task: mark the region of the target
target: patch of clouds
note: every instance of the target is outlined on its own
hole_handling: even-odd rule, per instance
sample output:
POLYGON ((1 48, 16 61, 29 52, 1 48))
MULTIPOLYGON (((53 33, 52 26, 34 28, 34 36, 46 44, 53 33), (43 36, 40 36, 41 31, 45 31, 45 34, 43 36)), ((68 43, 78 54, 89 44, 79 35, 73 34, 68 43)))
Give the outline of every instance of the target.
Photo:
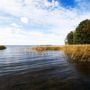
POLYGON ((13 28, 9 27, 8 27, 6 28, 2 31, 3 28, 0 28, 0 33, 1 31, 0 36, 0 44, 13 45, 28 45, 26 44, 32 45, 33 42, 33 45, 37 45, 35 44, 40 45, 40 44, 44 45, 48 43, 49 44, 53 44, 53 41, 57 42, 58 45, 58 36, 57 36, 53 34, 45 34, 41 32, 37 31, 39 32, 33 31, 27 31, 29 32, 15 28, 11 27, 13 28))
POLYGON ((74 8, 67 9, 61 6, 60 4, 61 3, 56 0, 52 0, 52 2, 50 2, 47 0, 10 0, 8 1, 4 0, 0 0, 0 3, 2 3, 0 6, 0 11, 2 11, 10 15, 10 17, 0 15, 0 19, 1 21, 6 20, 11 20, 11 23, 10 23, 4 27, 1 27, 1 24, 0 27, 0 43, 5 44, 21 45, 26 44, 45 44, 64 44, 64 41, 67 34, 69 32, 72 30, 75 30, 76 26, 80 23, 79 22, 85 19, 90 19, 90 13, 89 11, 85 12, 87 8, 89 8, 90 1, 86 2, 83 0, 83 2, 80 1, 82 0, 76 0, 76 1, 78 4, 79 5, 74 8), (33 28, 30 27, 29 26, 27 31, 25 25, 31 25, 32 23, 34 24, 33 28), (41 27, 41 29, 37 27, 37 31, 35 27, 38 25, 41 26, 41 27), (17 17, 18 20, 12 19, 11 16, 13 17, 17 17), (85 8, 82 7, 84 6, 85 8), (43 27, 44 25, 44 28, 42 28, 43 27), (48 29, 46 28, 49 27, 48 29), (50 28, 49 26, 50 24, 50 28))
POLYGON ((20 20, 21 18, 21 22, 26 24, 30 21, 29 20, 27 17, 21 17, 20 20))

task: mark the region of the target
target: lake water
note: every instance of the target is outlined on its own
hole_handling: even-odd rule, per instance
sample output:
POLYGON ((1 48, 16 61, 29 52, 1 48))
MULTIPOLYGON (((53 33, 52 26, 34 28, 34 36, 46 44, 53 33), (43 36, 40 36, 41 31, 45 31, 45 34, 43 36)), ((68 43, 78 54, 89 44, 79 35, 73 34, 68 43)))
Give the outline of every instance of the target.
POLYGON ((5 50, 1 50, 0 53, 0 90, 90 90, 90 64, 80 64, 82 63, 77 64, 68 62, 68 59, 64 52, 60 51, 52 51, 38 52, 31 50, 31 46, 7 46, 7 49, 5 50))

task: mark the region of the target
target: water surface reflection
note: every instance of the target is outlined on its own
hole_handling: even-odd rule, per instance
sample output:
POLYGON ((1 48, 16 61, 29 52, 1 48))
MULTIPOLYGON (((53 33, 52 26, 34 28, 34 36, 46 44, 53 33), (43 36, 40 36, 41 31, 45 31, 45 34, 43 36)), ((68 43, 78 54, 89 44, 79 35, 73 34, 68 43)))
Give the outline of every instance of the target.
POLYGON ((77 90, 90 90, 90 64, 80 64, 70 63, 69 64, 68 59, 65 55, 64 52, 55 51, 37 52, 30 50, 32 48, 28 48, 31 46, 9 46, 7 50, 3 51, 0 51, 0 90, 77 90))

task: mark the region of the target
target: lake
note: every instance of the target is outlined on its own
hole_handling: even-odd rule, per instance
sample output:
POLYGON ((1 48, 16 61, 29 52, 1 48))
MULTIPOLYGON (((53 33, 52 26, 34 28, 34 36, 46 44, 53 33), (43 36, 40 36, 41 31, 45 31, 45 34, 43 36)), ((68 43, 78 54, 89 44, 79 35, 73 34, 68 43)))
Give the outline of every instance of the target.
POLYGON ((37 52, 32 50, 31 47, 33 46, 7 46, 7 49, 5 50, 1 50, 0 53, 0 90, 77 90, 90 90, 90 66, 89 62, 88 64, 77 63, 79 64, 74 63, 70 63, 68 58, 63 51, 53 51, 37 52))

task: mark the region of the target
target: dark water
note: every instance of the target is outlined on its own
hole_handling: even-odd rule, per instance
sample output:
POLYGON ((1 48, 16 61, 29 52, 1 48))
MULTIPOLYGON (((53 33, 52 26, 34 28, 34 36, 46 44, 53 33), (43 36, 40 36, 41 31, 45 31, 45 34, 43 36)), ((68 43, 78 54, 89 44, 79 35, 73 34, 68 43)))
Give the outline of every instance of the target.
POLYGON ((69 64, 68 59, 64 53, 64 52, 57 51, 53 51, 39 52, 33 51, 31 50, 31 46, 7 46, 7 49, 2 51, 0 51, 0 90, 90 90, 90 64, 83 64, 79 63, 79 64, 70 63, 69 64))

